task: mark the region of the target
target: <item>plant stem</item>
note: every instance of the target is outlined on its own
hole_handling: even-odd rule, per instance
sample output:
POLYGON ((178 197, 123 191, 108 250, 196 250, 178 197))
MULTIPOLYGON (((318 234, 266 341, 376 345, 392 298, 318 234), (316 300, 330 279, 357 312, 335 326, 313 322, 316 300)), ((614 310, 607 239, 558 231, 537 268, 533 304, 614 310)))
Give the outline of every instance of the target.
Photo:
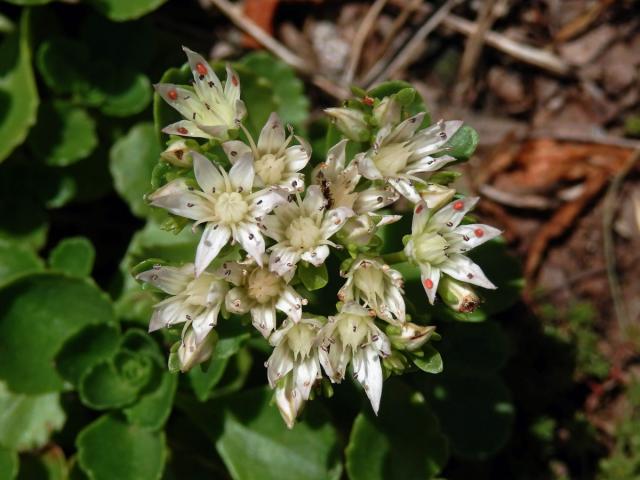
POLYGON ((404 251, 400 251, 382 255, 383 260, 387 263, 390 264, 394 264, 406 262, 408 261, 407 257, 404 251))

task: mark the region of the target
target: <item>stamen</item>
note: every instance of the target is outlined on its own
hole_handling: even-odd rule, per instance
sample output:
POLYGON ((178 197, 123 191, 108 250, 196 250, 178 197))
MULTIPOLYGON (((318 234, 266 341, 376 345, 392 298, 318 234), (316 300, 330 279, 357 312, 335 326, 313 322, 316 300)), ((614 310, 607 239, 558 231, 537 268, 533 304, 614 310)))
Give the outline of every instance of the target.
POLYGON ((460 200, 458 201, 456 201, 453 205, 453 209, 459 211, 463 209, 464 207, 464 202, 460 200))
POLYGON ((432 289, 434 285, 432 280, 430 279, 426 279, 425 278, 424 283, 425 288, 430 289, 432 289))

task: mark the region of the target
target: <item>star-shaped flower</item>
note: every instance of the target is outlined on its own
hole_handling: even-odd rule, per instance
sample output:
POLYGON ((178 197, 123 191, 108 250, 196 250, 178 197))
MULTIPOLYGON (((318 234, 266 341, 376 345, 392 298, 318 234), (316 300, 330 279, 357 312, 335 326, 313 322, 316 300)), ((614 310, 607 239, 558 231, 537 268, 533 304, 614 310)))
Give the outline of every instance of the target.
POLYGON ((227 76, 224 86, 206 60, 200 55, 183 46, 194 78, 193 90, 172 84, 156 84, 155 88, 159 95, 185 118, 164 128, 163 132, 169 134, 210 139, 215 138, 223 141, 228 138, 228 131, 237 128, 239 121, 246 115, 246 109, 240 97, 240 83, 237 74, 227 65, 227 76))
POLYGON ((415 207, 412 225, 412 233, 405 247, 405 252, 408 258, 420 267, 422 284, 432 305, 434 302, 441 274, 445 274, 457 280, 490 289, 496 289, 495 285, 486 277, 481 268, 463 254, 479 245, 500 235, 500 230, 484 224, 474 224, 460 225, 463 218, 475 205, 479 199, 476 196, 453 201, 439 209, 429 209, 423 201, 419 201, 415 207))
POLYGON ((192 152, 194 172, 199 189, 190 186, 186 180, 182 179, 173 180, 149 196, 151 205, 165 209, 176 215, 195 220, 194 228, 201 223, 206 225, 197 249, 195 263, 196 276, 200 275, 217 256, 222 248, 232 239, 240 244, 245 251, 261 266, 266 243, 257 224, 277 205, 286 201, 286 194, 279 189, 273 188, 253 192, 254 172, 253 163, 250 155, 246 154, 235 163, 228 173, 199 153, 192 152))

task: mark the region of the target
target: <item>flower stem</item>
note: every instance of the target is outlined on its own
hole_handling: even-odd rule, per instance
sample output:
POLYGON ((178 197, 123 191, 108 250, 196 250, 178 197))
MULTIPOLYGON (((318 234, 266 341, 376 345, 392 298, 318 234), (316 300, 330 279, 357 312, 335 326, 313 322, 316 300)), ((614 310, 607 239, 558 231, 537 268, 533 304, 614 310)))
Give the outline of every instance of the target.
POLYGON ((387 263, 389 264, 393 264, 402 263, 408 261, 407 257, 404 251, 400 251, 382 255, 383 260, 387 263))

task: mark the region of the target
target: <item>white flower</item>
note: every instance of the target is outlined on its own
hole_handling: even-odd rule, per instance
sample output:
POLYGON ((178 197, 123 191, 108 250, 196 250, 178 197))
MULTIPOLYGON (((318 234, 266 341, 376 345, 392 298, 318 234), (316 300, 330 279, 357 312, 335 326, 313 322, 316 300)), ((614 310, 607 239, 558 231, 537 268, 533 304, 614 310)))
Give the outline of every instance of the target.
POLYGON ((358 110, 345 107, 340 108, 328 108, 323 111, 333 118, 338 129, 348 138, 355 141, 360 142, 368 140, 369 136, 369 130, 364 113, 358 110))
POLYGON ((439 122, 432 126, 416 132, 423 120, 425 113, 420 113, 407 119, 394 127, 390 124, 385 124, 378 132, 373 146, 369 151, 358 154, 356 160, 361 174, 365 177, 372 180, 385 180, 399 193, 414 203, 419 202, 420 198, 413 182, 424 183, 416 174, 434 171, 456 159, 448 155, 432 156, 442 151, 446 143, 462 125, 461 121, 439 122))
POLYGON ((214 164, 201 154, 192 152, 195 177, 201 190, 189 186, 184 179, 173 180, 149 196, 150 204, 165 209, 176 215, 195 220, 194 228, 201 223, 206 225, 197 249, 195 262, 196 276, 200 275, 215 258, 231 238, 239 243, 242 247, 258 264, 262 264, 262 256, 265 250, 265 242, 258 225, 262 218, 279 203, 286 201, 286 195, 278 189, 266 189, 253 193, 254 171, 251 156, 245 155, 235 163, 228 173, 214 164))
POLYGON ((290 202, 278 206, 274 213, 264 218, 262 227, 264 234, 277 242, 271 249, 269 264, 271 270, 281 275, 293 269, 301 259, 317 266, 321 265, 329 255, 328 245, 336 246, 330 239, 344 224, 346 219, 353 214, 350 208, 342 207, 327 210, 327 203, 322 194, 319 186, 309 186, 303 201, 298 197, 295 203, 290 195, 290 202))
POLYGON ((182 338, 175 353, 170 354, 170 364, 175 361, 173 355, 177 355, 177 366, 183 374, 188 371, 196 365, 203 363, 210 359, 215 349, 217 343, 218 337, 215 331, 211 331, 204 339, 198 342, 194 329, 189 325, 183 334, 182 338))
POLYGON ((161 154, 162 159, 176 166, 184 168, 190 168, 192 165, 192 160, 191 155, 187 155, 191 150, 184 140, 183 139, 172 142, 161 154))
POLYGON ((323 323, 318 317, 303 316, 299 322, 284 321, 282 327, 271 335, 269 341, 275 348, 267 363, 267 373, 270 386, 275 389, 276 402, 283 418, 289 428, 291 428, 304 402, 309 399, 312 386, 321 376, 318 349, 318 335, 323 323))
POLYGON ((215 138, 223 141, 228 138, 228 131, 235 128, 246 112, 244 104, 240 98, 240 84, 237 74, 227 65, 227 76, 224 86, 208 63, 203 57, 183 46, 194 78, 193 90, 170 84, 158 84, 154 86, 158 93, 165 101, 179 112, 186 119, 164 127, 163 132, 169 134, 210 139, 215 138))
POLYGON ((294 275, 295 269, 288 272, 281 276, 269 270, 268 261, 266 255, 262 262, 268 266, 261 267, 252 260, 242 262, 227 262, 222 265, 220 275, 236 286, 228 292, 225 300, 227 310, 236 313, 242 314, 250 311, 254 327, 260 331, 267 338, 276 327, 276 309, 281 311, 295 322, 299 322, 302 314, 302 305, 306 305, 307 301, 301 297, 289 283, 294 275))
POLYGON ((411 322, 406 322, 401 325, 391 325, 386 328, 386 332, 393 347, 400 350, 415 351, 423 347, 425 343, 429 340, 437 328, 434 326, 419 325, 411 322))
POLYGON ((228 289, 227 283, 212 273, 205 273, 195 278, 193 264, 186 264, 182 267, 158 266, 136 275, 136 279, 146 282, 160 289, 171 296, 155 305, 149 328, 150 332, 166 327, 186 322, 185 331, 190 327, 194 332, 193 342, 198 346, 217 323, 218 315, 228 289))
POLYGON ((340 383, 344 378, 347 365, 352 362, 353 376, 363 387, 371 403, 373 409, 376 414, 379 408, 383 379, 380 357, 385 358, 391 354, 390 343, 387 337, 376 325, 374 319, 376 314, 355 303, 346 303, 336 317, 330 317, 328 322, 323 328, 320 334, 322 340, 320 352, 320 362, 325 372, 334 383, 340 383))
POLYGON ((224 143, 223 147, 232 163, 246 153, 252 153, 256 175, 256 186, 263 186, 278 185, 291 192, 304 190, 304 175, 298 172, 306 166, 310 159, 311 149, 307 142, 302 138, 295 136, 300 145, 289 146, 294 136, 286 137, 284 128, 280 119, 276 113, 272 113, 261 132, 256 145, 248 132, 247 137, 250 143, 250 147, 240 141, 229 141, 224 143))
POLYGON ((501 231, 488 225, 478 224, 459 225, 464 216, 478 201, 477 197, 456 200, 437 210, 428 209, 424 201, 419 201, 414 210, 412 233, 405 247, 405 252, 409 259, 420 267, 422 283, 431 304, 433 305, 441 274, 445 274, 457 280, 490 289, 497 288, 487 278, 480 267, 463 254, 475 247, 498 236, 501 231))
POLYGON ((403 297, 403 281, 401 273, 391 268, 379 259, 360 256, 355 259, 348 272, 344 276, 348 279, 338 293, 339 300, 347 302, 352 301, 364 303, 364 306, 374 310, 377 316, 391 323, 401 323, 405 321, 405 305, 403 297))

